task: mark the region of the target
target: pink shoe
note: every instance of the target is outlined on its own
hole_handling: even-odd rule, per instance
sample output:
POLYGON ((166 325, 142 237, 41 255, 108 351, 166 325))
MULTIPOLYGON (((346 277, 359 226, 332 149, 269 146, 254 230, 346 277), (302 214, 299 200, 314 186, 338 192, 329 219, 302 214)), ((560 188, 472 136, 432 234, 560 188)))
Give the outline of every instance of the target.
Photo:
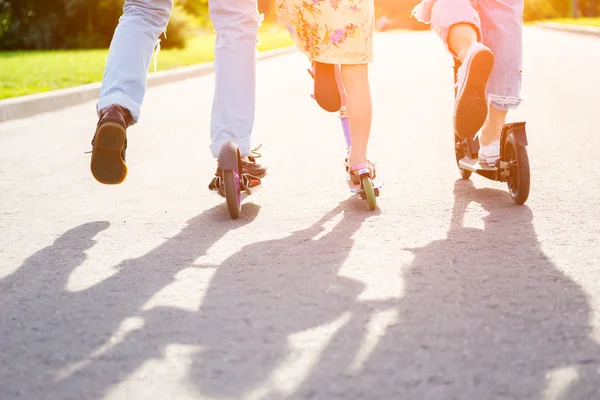
POLYGON ((375 179, 376 175, 376 170, 374 164, 369 161, 365 163, 361 163, 355 164, 350 167, 349 173, 353 183, 356 184, 360 184, 360 175, 368 173, 371 179, 375 179))

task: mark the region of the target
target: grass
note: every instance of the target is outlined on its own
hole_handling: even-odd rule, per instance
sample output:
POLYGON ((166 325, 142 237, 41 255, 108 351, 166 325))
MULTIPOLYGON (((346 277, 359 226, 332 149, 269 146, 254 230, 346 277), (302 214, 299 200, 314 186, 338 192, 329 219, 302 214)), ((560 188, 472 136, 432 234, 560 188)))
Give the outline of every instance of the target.
MULTIPOLYGON (((8 98, 27 95, 101 81, 106 61, 108 50, 41 51, 0 52, 0 100, 8 98)), ((185 49, 161 49, 158 59, 158 72, 174 68, 212 61, 214 57, 214 33, 205 33, 188 41, 185 49)), ((258 51, 264 51, 289 46, 293 43, 287 31, 283 27, 263 25, 260 29, 258 51)), ((149 71, 154 71, 153 60, 149 71)))
POLYGON ((600 17, 595 18, 572 18, 554 19, 546 21, 548 22, 552 22, 564 24, 575 25, 585 26, 600 27, 600 17))

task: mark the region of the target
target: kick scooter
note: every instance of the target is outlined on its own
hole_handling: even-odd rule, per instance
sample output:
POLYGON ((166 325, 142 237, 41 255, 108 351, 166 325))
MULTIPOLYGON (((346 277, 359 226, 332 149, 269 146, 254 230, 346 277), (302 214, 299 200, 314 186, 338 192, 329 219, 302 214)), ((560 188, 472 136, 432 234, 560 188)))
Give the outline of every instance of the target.
POLYGON ((232 219, 239 218, 243 201, 250 195, 255 193, 257 189, 262 188, 262 182, 261 178, 248 174, 243 174, 240 153, 238 147, 234 142, 230 141, 223 145, 219 153, 218 160, 218 165, 222 172, 222 176, 216 176, 209 185, 209 189, 214 191, 226 200, 228 211, 232 219))
MULTIPOLYGON (((493 181, 506 182, 512 200, 517 204, 521 205, 525 203, 529 195, 530 187, 530 170, 527 149, 528 144, 525 126, 525 122, 506 123, 501 133, 500 146, 500 157, 492 167, 478 161, 479 141, 476 137, 469 139, 463 139, 454 134, 454 143, 456 162, 462 179, 469 179, 473 172, 493 181)), ((455 99, 458 94, 457 84, 460 61, 455 59, 454 66, 455 99)))
POLYGON ((366 167, 353 172, 358 174, 359 178, 359 183, 354 183, 350 175, 350 164, 349 159, 351 143, 350 129, 347 112, 347 97, 342 78, 340 65, 322 64, 315 61, 312 69, 307 70, 313 79, 320 79, 319 84, 315 83, 315 87, 322 88, 321 93, 325 101, 320 103, 316 96, 317 92, 310 97, 318 101, 321 107, 327 111, 332 112, 338 111, 339 116, 343 130, 346 143, 346 155, 344 164, 346 173, 346 181, 349 187, 351 193, 359 195, 362 200, 366 200, 368 209, 372 211, 377 207, 376 199, 379 195, 383 184, 378 178, 372 179, 370 169, 366 167), (336 89, 339 93, 339 96, 337 105, 333 106, 336 102, 331 100, 338 95, 338 93, 331 95, 336 89))

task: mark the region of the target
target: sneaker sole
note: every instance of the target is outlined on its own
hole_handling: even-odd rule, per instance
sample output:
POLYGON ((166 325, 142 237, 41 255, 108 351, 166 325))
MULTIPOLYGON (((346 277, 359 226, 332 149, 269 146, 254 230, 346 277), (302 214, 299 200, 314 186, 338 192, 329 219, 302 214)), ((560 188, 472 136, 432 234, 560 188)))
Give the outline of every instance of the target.
POLYGON ((454 118, 454 129, 457 136, 470 139, 474 137, 483 125, 487 116, 488 110, 488 105, 486 99, 486 90, 488 81, 494 65, 494 57, 490 50, 479 50, 472 58, 467 68, 467 76, 465 80, 465 86, 456 103, 454 118))
POLYGON ((92 152, 91 163, 91 170, 92 174, 97 181, 104 184, 113 185, 122 183, 125 179, 128 171, 126 165, 121 157, 125 142, 126 132, 121 125, 108 122, 102 125, 97 132, 92 152))

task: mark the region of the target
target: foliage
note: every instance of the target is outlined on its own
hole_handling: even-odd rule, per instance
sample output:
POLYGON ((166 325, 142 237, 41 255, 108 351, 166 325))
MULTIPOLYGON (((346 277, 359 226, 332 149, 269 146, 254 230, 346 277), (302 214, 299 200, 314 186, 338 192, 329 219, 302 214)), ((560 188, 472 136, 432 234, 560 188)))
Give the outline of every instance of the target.
MULTIPOLYGON (((122 11, 124 0, 0 0, 0 50, 37 49, 104 48, 108 47, 122 11)), ((167 30, 167 38, 162 40, 161 44, 164 48, 184 46, 186 38, 193 33, 194 28, 211 28, 208 10, 208 0, 176 0, 172 17, 167 30)), ((392 26, 397 28, 418 29, 430 29, 427 25, 421 24, 411 17, 411 11, 420 0, 375 0, 376 17, 385 16, 393 21, 392 26)), ((575 0, 525 0, 524 20, 528 21, 572 16, 571 5, 575 0)), ((600 0, 576 0, 579 16, 593 17, 600 15, 600 0)), ((257 0, 259 11, 264 14, 267 22, 276 21, 275 0, 257 0)))
MULTIPOLYGON (((107 49, 101 50, 69 50, 0 52, 0 100, 13 97, 26 95, 101 81, 107 57, 107 49)), ((174 68, 212 61, 214 57, 214 46, 215 34, 210 31, 190 38, 184 49, 164 49, 159 52, 157 59, 157 71, 163 71, 174 68)), ((261 43, 258 47, 258 51, 265 51, 292 45, 293 43, 287 30, 283 27, 268 25, 264 25, 258 30, 261 43)), ((150 66, 150 72, 154 71, 154 58, 150 66)))
MULTIPOLYGON (((29 49, 105 48, 109 46, 115 28, 121 15, 124 0, 0 0, 0 50, 29 49)), ((187 2, 201 5, 202 1, 182 0, 176 3, 172 18, 167 29, 171 34, 161 43, 165 47, 175 47, 184 45, 186 35, 190 34, 196 22, 201 21, 206 13, 206 6, 195 8, 186 6, 187 2), (193 19, 188 10, 199 12, 193 19)))
POLYGON ((192 17, 185 11, 181 5, 176 4, 173 9, 169 23, 167 27, 166 34, 161 37, 161 43, 160 41, 161 48, 181 48, 185 47, 186 41, 193 33, 193 27, 194 23, 192 17))
POLYGON ((421 0, 375 0, 375 13, 377 18, 384 16, 392 20, 391 27, 403 29, 424 30, 428 30, 430 27, 417 21, 416 19, 411 18, 412 10, 421 0))
POLYGON ((540 0, 525 0, 523 19, 526 21, 533 21, 563 17, 567 16, 569 11, 569 6, 568 1, 564 1, 560 2, 556 1, 540 0))
POLYGON ((570 17, 573 15, 572 5, 576 5, 576 12, 578 16, 589 17, 593 17, 600 16, 600 0, 525 0, 523 17, 525 21, 537 21, 545 19, 552 19, 570 17))
MULTIPOLYGON (((412 10, 421 0, 375 0, 376 16, 385 16, 396 21, 395 26, 400 28, 421 29, 422 25, 410 18, 412 10)), ((572 15, 571 5, 573 0, 524 0, 524 21, 533 21, 547 19, 568 17, 572 15)), ((578 16, 591 17, 600 16, 600 0, 576 0, 578 16)))

